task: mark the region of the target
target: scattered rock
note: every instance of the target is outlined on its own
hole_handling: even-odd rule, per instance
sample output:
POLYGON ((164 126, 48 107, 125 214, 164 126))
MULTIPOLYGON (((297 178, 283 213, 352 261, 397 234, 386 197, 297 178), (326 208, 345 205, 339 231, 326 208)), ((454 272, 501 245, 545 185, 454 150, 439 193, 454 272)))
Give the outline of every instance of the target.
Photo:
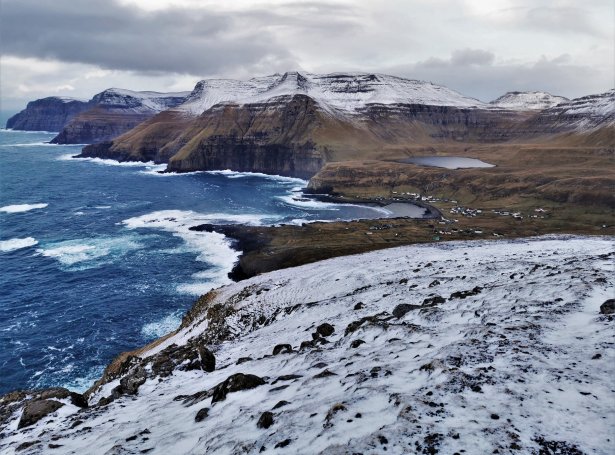
POLYGON ((209 408, 208 407, 204 407, 198 411, 195 417, 195 422, 199 422, 203 421, 206 417, 208 417, 209 412, 209 408))
POLYGON ((246 362, 254 360, 250 357, 241 357, 236 361, 236 365, 239 365, 246 362))
POLYGON ((600 313, 606 315, 614 314, 615 312, 615 299, 607 299, 600 307, 600 313))
POLYGON ((249 374, 237 373, 230 376, 224 381, 214 387, 212 397, 212 404, 221 401, 225 400, 228 393, 255 388, 266 383, 262 378, 255 375, 249 374))
POLYGON ((53 400, 48 400, 33 400, 27 402, 22 413, 18 426, 19 429, 32 425, 48 415, 54 412, 63 406, 63 403, 53 400))
POLYGON ((279 344, 274 347, 272 354, 275 355, 288 353, 292 353, 292 346, 289 344, 279 344))
POLYGON ((360 346, 360 345, 365 343, 365 341, 361 339, 357 339, 357 340, 352 341, 351 346, 351 348, 356 348, 360 346))
POLYGON ((430 288, 438 285, 441 284, 439 280, 435 279, 437 280, 432 281, 428 286, 430 288))
POLYGON ((330 371, 327 368, 320 373, 314 376, 314 378, 322 378, 336 375, 337 374, 330 371))
POLYGON ((201 367, 204 371, 208 372, 212 372, 215 370, 216 362, 214 354, 210 350, 204 346, 198 346, 198 350, 200 358, 201 363, 201 367))
POLYGON ((316 329, 317 332, 324 337, 326 337, 331 335, 335 332, 334 326, 328 323, 324 323, 319 325, 316 329))
POLYGON ((431 306, 442 303, 445 303, 446 299, 438 295, 436 295, 436 296, 425 298, 422 305, 425 306, 431 306))
POLYGON ((326 428, 332 426, 332 422, 331 422, 335 415, 339 412, 345 411, 347 410, 346 406, 342 403, 338 403, 334 405, 333 405, 327 413, 325 417, 325 421, 323 426, 326 428))
POLYGON ((260 428, 266 429, 272 426, 274 422, 274 417, 273 413, 269 411, 264 411, 261 415, 257 422, 257 427, 260 428))
POLYGON ((122 393, 130 395, 133 395, 137 393, 139 387, 144 384, 147 378, 147 374, 144 368, 140 367, 135 368, 132 372, 125 376, 120 380, 121 392, 122 393))
POLYGON ((39 443, 40 443, 40 440, 36 440, 32 441, 28 441, 24 442, 17 446, 15 450, 17 451, 21 451, 26 449, 30 447, 39 443))
POLYGON ((464 299, 467 297, 471 296, 476 295, 482 292, 482 287, 477 286, 472 289, 473 290, 461 291, 457 291, 452 293, 449 299, 450 300, 456 299, 457 298, 464 299))
POLYGON ((282 400, 277 403, 276 404, 272 409, 277 409, 287 405, 291 403, 290 402, 283 400, 282 400))
POLYGON ((276 444, 274 448, 282 448, 287 446, 292 442, 291 439, 286 439, 276 444))
POLYGON ((599 353, 595 354, 594 354, 591 359, 594 360, 599 359, 603 356, 599 353))
POLYGON ((356 303, 353 309, 355 310, 359 310, 363 308, 364 308, 364 306, 363 302, 359 302, 357 303, 356 303))
POLYGON ((494 413, 493 412, 490 416, 491 419, 494 420, 498 420, 500 419, 499 415, 498 415, 494 413))
POLYGON ((419 309, 423 307, 418 305, 406 304, 398 304, 393 310, 392 315, 393 313, 393 316, 399 319, 409 312, 415 309, 419 309))

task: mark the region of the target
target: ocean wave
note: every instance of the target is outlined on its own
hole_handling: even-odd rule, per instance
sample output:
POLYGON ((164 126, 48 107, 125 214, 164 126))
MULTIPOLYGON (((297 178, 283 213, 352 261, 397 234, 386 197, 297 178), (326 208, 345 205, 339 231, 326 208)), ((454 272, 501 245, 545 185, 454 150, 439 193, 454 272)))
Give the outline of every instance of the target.
POLYGON ((122 236, 120 237, 107 237, 101 238, 79 239, 57 242, 48 244, 36 250, 40 255, 57 260, 62 266, 72 271, 77 270, 83 270, 98 267, 124 255, 144 247, 134 236, 122 236))
POLYGON ((25 212, 36 209, 41 209, 46 207, 49 205, 46 203, 36 203, 34 204, 19 204, 11 205, 0 207, 0 212, 9 213, 16 213, 25 212))
POLYGON ((299 178, 276 175, 254 172, 242 172, 232 171, 228 169, 226 170, 204 171, 210 174, 221 175, 231 178, 258 177, 265 178, 278 181, 296 184, 298 183, 304 186, 307 185, 308 181, 299 178))
POLYGON ((222 213, 202 214, 191 211, 173 210, 162 210, 123 220, 122 224, 129 229, 140 229, 147 228, 169 232, 183 240, 187 249, 196 253, 198 261, 205 263, 209 266, 208 270, 197 273, 191 277, 193 281, 181 284, 177 288, 177 292, 194 295, 201 295, 212 289, 231 282, 227 275, 238 259, 240 253, 232 248, 230 240, 221 234, 213 232, 203 232, 193 231, 188 228, 199 224, 210 223, 239 223, 259 225, 269 216, 260 214, 228 214, 222 213))
POLYGON ((322 210, 340 210, 341 204, 335 203, 324 202, 309 198, 305 198, 300 196, 293 192, 293 193, 287 195, 277 196, 276 198, 282 201, 287 204, 305 209, 322 210))
POLYGON ((60 132, 56 132, 41 130, 32 131, 22 130, 17 130, 10 128, 0 128, 0 132, 10 132, 24 134, 52 134, 56 135, 60 132))
POLYGON ((53 144, 49 142, 38 141, 40 142, 26 143, 19 143, 7 144, 3 144, 4 146, 19 147, 44 146, 51 146, 55 147, 59 145, 57 144, 53 144))
POLYGON ((144 324, 141 329, 141 334, 148 339, 152 339, 161 337, 169 333, 178 328, 181 322, 181 312, 177 312, 172 314, 168 315, 161 319, 144 324))
POLYGON ((38 241, 32 237, 28 237, 26 238, 15 238, 7 240, 0 241, 0 252, 9 252, 33 246, 38 244, 38 241))
POLYGON ((109 166, 136 167, 141 167, 158 168, 162 167, 166 168, 166 165, 157 164, 152 161, 145 162, 133 161, 122 161, 122 162, 111 159, 106 159, 95 157, 78 157, 72 154, 64 154, 57 157, 56 159, 60 161, 70 161, 91 162, 91 163, 109 166))

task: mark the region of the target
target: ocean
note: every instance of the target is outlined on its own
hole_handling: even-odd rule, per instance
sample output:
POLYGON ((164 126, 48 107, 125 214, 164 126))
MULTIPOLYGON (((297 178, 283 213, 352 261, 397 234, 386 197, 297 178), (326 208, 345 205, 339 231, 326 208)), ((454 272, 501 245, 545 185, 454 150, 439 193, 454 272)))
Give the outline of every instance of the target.
POLYGON ((227 275, 239 254, 231 248, 231 242, 220 234, 189 231, 188 227, 204 223, 247 223, 264 225, 324 220, 372 218, 380 214, 373 208, 320 202, 301 198, 298 192, 307 182, 297 179, 225 171, 182 174, 159 174, 165 166, 136 163, 121 164, 110 160, 70 158, 80 152, 81 146, 48 145, 55 133, 0 130, 0 393, 21 389, 61 386, 77 391, 84 391, 100 376, 105 366, 119 353, 139 347, 176 328, 185 312, 199 295, 230 282, 227 275))

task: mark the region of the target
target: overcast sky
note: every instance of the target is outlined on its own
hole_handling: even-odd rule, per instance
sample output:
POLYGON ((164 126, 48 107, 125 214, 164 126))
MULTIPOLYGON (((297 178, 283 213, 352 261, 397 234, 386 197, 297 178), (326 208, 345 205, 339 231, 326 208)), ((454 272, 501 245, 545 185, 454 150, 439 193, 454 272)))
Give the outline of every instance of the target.
POLYGON ((291 70, 318 72, 357 71, 385 73, 443 84, 466 95, 488 101, 511 90, 543 90, 570 98, 605 91, 615 86, 615 2, 611 0, 325 0, 302 1, 266 0, 0 0, 0 109, 19 110, 30 100, 53 95, 88 98, 108 87, 164 91, 191 90, 198 80, 211 77, 246 78, 291 70))

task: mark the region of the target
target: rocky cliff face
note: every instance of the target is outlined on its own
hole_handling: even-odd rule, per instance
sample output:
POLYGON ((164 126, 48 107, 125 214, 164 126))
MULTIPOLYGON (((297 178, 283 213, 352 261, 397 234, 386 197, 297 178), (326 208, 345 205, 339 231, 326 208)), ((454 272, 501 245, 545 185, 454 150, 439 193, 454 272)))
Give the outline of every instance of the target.
POLYGON ((49 97, 29 102, 26 108, 17 114, 8 119, 6 127, 17 130, 34 131, 60 131, 71 120, 77 115, 91 107, 89 103, 84 101, 71 98, 59 97, 49 97))
POLYGON ((59 144, 72 144, 101 142, 110 140, 130 130, 160 112, 173 107, 185 101, 188 92, 170 93, 146 92, 138 92, 121 89, 108 89, 94 96, 90 102, 90 108, 71 119, 51 142, 59 144))

